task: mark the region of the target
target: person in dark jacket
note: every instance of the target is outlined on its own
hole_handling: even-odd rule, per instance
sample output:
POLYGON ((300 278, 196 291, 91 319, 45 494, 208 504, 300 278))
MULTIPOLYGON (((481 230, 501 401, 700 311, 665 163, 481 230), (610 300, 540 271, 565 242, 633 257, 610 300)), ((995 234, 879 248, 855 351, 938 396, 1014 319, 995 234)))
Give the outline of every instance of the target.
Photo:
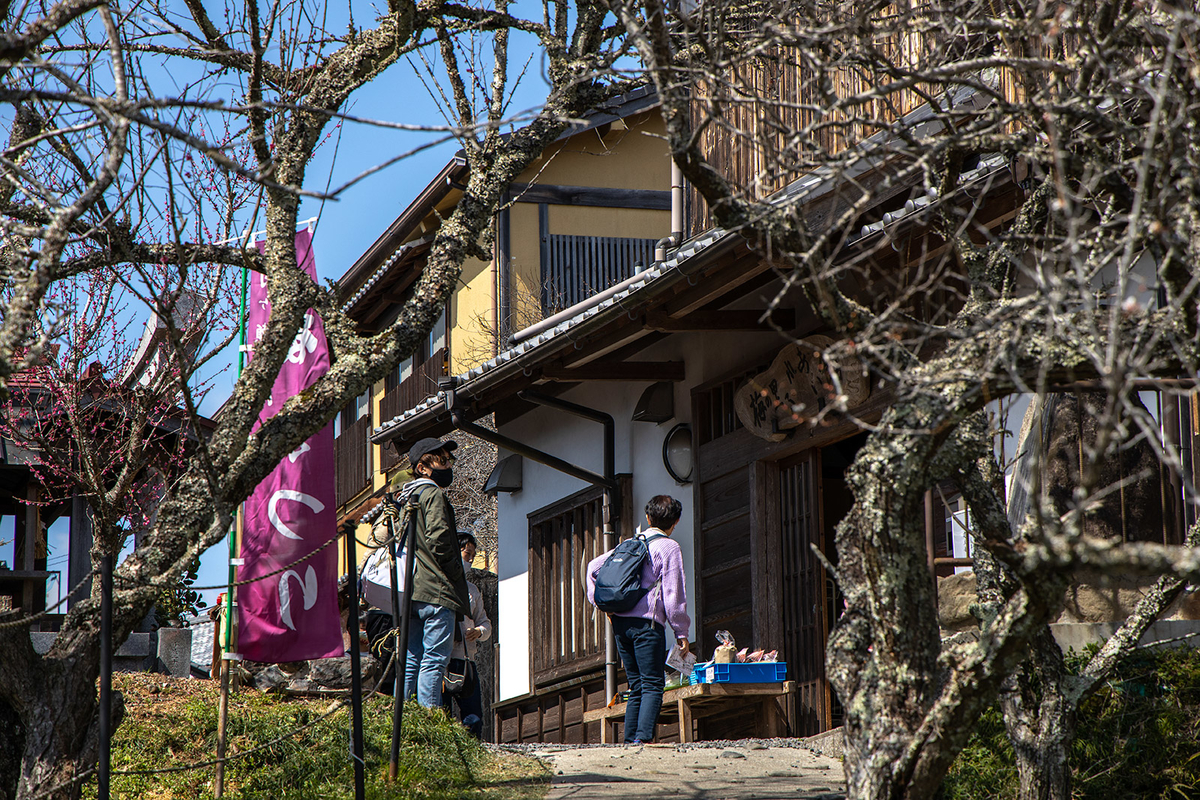
POLYGON ((420 705, 439 708, 442 704, 442 686, 452 651, 454 629, 463 616, 470 613, 469 595, 458 543, 457 528, 454 511, 444 491, 452 482, 453 450, 457 448, 457 442, 426 438, 415 443, 409 451, 409 460, 416 478, 406 486, 403 495, 416 499, 415 565, 412 592, 412 615, 410 620, 404 686, 405 698, 415 695, 420 705))

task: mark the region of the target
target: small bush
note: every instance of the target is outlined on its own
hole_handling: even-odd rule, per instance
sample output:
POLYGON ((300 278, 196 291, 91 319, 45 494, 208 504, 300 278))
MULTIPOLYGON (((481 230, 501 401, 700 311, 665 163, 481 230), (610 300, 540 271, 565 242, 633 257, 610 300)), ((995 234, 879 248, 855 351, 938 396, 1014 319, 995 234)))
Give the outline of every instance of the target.
MULTIPOLYGON (((1081 800, 1111 800, 1131 798, 1200 798, 1200 651, 1186 648, 1139 651, 1119 664, 1112 677, 1081 704, 1077 719, 1077 735, 1070 752, 1074 798, 1081 800)), ((952 767, 942 790, 947 800, 1003 800, 1016 796, 1018 778, 1014 758, 998 707, 985 712, 969 742, 952 767)), ((1086 655, 1068 657, 1068 667, 1078 671, 1086 661, 1086 655)))

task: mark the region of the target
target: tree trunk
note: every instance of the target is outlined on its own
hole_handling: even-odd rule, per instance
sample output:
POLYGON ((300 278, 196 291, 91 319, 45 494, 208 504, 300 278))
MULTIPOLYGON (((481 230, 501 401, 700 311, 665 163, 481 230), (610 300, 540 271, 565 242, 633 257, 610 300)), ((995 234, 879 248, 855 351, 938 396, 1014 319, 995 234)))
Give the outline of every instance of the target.
POLYGON ((1030 656, 1005 683, 999 698, 1007 733, 1014 750, 1019 778, 1019 800, 1071 800, 1071 773, 1068 761, 1068 752, 1074 738, 1075 726, 1075 706, 1062 692, 1066 677, 1061 650, 1047 627, 1033 639, 1030 656))
MULTIPOLYGON (((963 458, 932 436, 876 434, 869 439, 846 474, 854 492, 854 506, 837 529, 838 577, 846 597, 846 609, 830 638, 827 659, 828 674, 846 708, 845 770, 849 797, 865 800, 931 797, 939 785, 944 769, 922 758, 918 733, 939 693, 938 659, 940 644, 932 577, 926 565, 923 519, 924 492, 947 467, 941 456, 963 458)), ((898 403, 885 417, 885 425, 921 431, 943 409, 908 407, 906 416, 898 403)))
MULTIPOLYGON (((0 632, 0 650, 6 653, 6 663, 0 682, 0 692, 6 697, 8 713, 0 713, 6 736, 6 745, 0 752, 1 797, 28 800, 34 798, 78 798, 84 781, 91 780, 98 754, 98 704, 97 700, 98 642, 92 632, 63 632, 74 642, 58 644, 43 658, 33 651, 27 627, 21 626, 0 632), (7 741, 9 731, 15 734, 14 741, 7 741), (57 656, 61 652, 70 653, 65 657, 57 656)), ((119 695, 114 695, 114 723, 120 720, 122 706, 119 695)))

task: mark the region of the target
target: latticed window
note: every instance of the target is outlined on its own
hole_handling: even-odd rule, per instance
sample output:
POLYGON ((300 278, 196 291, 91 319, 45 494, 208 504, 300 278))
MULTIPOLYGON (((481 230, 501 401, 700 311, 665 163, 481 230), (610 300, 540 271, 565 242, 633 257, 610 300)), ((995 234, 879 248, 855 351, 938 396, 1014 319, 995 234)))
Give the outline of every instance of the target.
POLYGON ((368 439, 371 430, 370 395, 369 389, 346 406, 338 416, 338 423, 335 428, 336 496, 339 505, 351 499, 367 487, 371 473, 371 449, 368 439))
POLYGON ((603 552, 603 489, 591 487, 529 515, 531 600, 530 614, 531 664, 535 683, 544 685, 603 666, 605 617, 586 600, 586 567, 591 560, 603 552))
POLYGON ((542 267, 543 291, 542 304, 544 313, 548 315, 569 307, 633 275, 636 265, 648 266, 653 263, 655 239, 567 235, 545 235, 543 243, 542 267))

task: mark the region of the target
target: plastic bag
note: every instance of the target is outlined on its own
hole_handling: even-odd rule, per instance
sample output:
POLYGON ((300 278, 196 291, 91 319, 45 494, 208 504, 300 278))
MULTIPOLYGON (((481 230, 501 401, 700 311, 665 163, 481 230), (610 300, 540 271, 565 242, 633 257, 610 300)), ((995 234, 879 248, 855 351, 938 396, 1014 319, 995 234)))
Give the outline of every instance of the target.
POLYGON ((736 646, 733 636, 727 631, 721 630, 716 633, 716 638, 720 644, 715 648, 713 659, 713 663, 733 663, 736 659, 736 646))

